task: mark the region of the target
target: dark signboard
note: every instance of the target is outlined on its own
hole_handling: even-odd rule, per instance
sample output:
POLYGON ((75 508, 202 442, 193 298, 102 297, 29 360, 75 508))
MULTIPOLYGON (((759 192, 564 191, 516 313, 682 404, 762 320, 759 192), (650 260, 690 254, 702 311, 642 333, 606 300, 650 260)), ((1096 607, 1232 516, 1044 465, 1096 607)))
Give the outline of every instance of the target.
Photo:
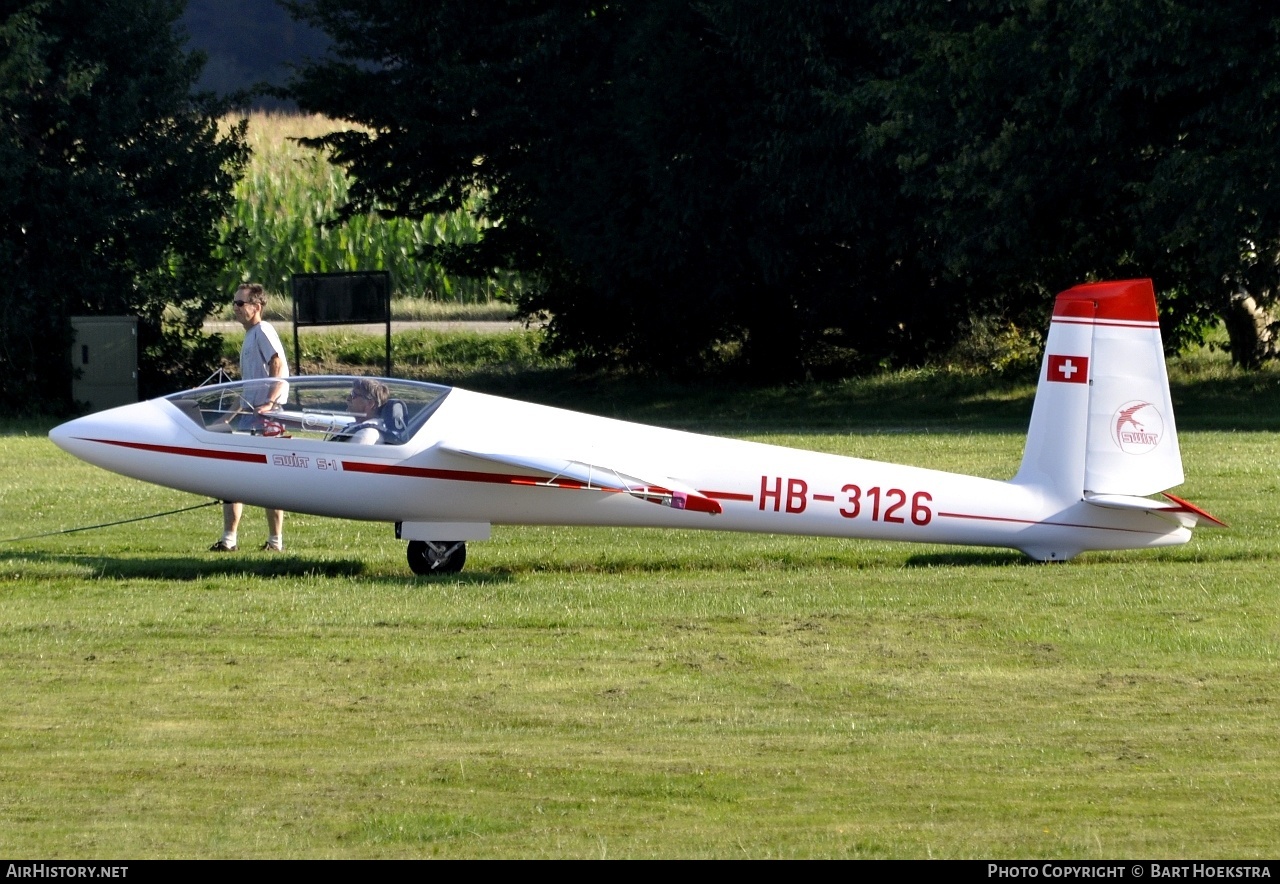
POLYGON ((303 326, 381 323, 386 326, 386 375, 391 374, 390 275, 384 271, 294 274, 291 279, 294 309, 295 366, 299 369, 300 349, 298 343, 298 328, 303 326))
POLYGON ((389 320, 390 298, 390 274, 384 271, 313 274, 294 274, 291 279, 295 322, 298 326, 381 323, 389 320))

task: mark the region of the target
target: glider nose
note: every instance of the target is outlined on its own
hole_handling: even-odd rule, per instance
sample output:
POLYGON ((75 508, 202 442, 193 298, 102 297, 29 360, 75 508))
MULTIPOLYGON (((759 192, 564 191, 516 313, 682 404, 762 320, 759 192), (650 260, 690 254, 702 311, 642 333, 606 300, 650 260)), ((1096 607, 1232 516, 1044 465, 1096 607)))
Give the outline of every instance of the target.
POLYGON ((82 457, 82 453, 88 445, 85 438, 91 438, 99 434, 96 424, 96 414, 65 422, 53 428, 49 433, 49 438, 61 449, 77 457, 82 457))
POLYGON ((122 406, 80 417, 54 427, 49 433, 49 437, 59 448, 85 461, 103 466, 104 453, 119 445, 148 441, 162 423, 173 424, 162 419, 161 408, 156 402, 148 401, 122 406))

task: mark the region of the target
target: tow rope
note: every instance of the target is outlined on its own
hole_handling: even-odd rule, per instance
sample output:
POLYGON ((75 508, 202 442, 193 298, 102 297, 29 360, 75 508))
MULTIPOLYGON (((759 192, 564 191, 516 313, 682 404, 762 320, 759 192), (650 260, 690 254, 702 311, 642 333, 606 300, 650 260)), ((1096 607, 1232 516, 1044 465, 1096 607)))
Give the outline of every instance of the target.
POLYGON ((162 517, 186 512, 222 503, 218 500, 213 500, 208 502, 180 509, 90 526, 80 527, 14 538, 2 539, 0 543, 7 543, 28 540, 92 530, 162 517))

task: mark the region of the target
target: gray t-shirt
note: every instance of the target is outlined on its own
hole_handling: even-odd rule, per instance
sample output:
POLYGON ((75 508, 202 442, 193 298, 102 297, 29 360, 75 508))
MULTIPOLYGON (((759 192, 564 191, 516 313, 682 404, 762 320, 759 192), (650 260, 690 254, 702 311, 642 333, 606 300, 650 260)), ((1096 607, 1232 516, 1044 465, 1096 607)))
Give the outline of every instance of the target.
MULTIPOLYGON (((255 381, 272 377, 268 366, 273 356, 278 355, 283 367, 283 376, 289 376, 289 368, 284 349, 278 334, 270 323, 263 321, 249 328, 246 332, 240 355, 241 378, 245 381, 255 381)), ((272 384, 252 384, 246 386, 246 396, 255 406, 263 403, 269 394, 272 384)), ((276 398, 276 404, 282 404, 287 400, 288 388, 286 383, 281 393, 276 398)))

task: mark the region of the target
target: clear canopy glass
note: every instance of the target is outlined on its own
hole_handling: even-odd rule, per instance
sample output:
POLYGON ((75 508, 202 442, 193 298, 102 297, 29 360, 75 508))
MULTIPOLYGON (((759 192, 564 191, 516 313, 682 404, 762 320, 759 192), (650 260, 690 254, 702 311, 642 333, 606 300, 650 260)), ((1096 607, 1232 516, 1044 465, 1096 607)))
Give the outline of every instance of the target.
POLYGON ((330 439, 342 441, 354 427, 376 423, 382 432, 381 441, 387 444, 403 444, 411 439, 450 392, 451 387, 421 382, 379 378, 364 379, 348 376, 304 376, 287 378, 287 394, 274 389, 274 397, 280 404, 265 412, 259 412, 253 403, 267 401, 279 379, 244 381, 204 386, 164 397, 202 429, 213 432, 236 432, 256 435, 330 439), (387 401, 371 415, 363 401, 352 402, 351 394, 357 392, 356 381, 373 381, 386 386, 387 401))

